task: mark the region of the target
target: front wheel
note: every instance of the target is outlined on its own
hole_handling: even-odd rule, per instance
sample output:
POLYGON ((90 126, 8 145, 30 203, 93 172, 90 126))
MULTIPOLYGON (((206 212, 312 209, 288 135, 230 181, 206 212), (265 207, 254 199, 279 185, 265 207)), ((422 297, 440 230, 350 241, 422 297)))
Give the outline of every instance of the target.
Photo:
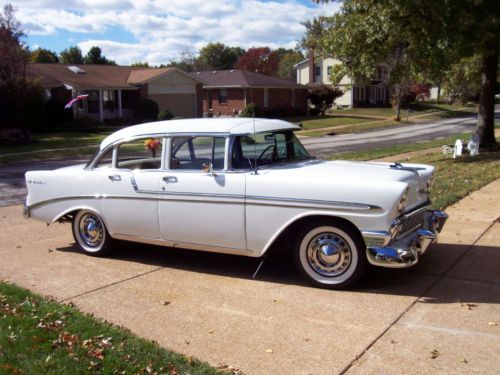
POLYGON ((294 254, 294 260, 298 269, 309 281, 318 286, 333 289, 344 289, 352 286, 361 279, 367 267, 364 242, 358 232, 346 224, 339 222, 332 223, 326 222, 324 223, 312 223, 303 228, 299 233, 294 254))
POLYGON ((74 238, 79 248, 86 254, 94 256, 105 256, 111 251, 112 239, 106 229, 104 222, 100 216, 94 212, 89 210, 80 210, 73 219, 72 228, 74 238))

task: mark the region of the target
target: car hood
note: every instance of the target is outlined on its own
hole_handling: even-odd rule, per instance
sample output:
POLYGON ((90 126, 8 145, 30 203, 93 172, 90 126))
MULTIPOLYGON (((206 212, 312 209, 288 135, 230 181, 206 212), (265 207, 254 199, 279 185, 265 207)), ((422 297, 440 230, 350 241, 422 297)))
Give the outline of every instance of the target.
POLYGON ((331 178, 338 177, 344 179, 352 179, 367 183, 371 181, 397 181, 411 183, 427 182, 433 172, 434 168, 428 165, 403 163, 362 162, 350 161, 327 161, 315 160, 299 164, 285 165, 272 169, 279 173, 283 171, 300 167, 302 176, 324 178, 326 177, 331 178))

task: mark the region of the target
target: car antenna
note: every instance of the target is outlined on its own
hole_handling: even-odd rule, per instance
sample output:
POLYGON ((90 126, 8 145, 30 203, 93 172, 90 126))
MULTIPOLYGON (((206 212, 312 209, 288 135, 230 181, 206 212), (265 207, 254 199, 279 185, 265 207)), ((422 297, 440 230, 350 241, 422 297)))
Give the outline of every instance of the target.
MULTIPOLYGON (((256 135, 255 116, 255 109, 252 116, 253 124, 253 128, 254 146, 254 175, 258 175, 257 166, 257 160, 258 162, 257 155, 257 151, 256 142, 257 144, 256 135)), ((256 273, 258 270, 257 268, 257 270, 256 273)), ((259 267, 260 269, 260 266, 259 267)))

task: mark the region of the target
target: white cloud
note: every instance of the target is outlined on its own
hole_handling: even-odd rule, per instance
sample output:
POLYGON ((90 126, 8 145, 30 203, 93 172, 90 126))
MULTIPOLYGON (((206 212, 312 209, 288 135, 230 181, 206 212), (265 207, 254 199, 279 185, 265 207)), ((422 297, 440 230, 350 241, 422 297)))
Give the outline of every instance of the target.
POLYGON ((322 14, 332 14, 339 6, 331 3, 317 5, 312 2, 307 6, 297 0, 274 1, 252 0, 105 0, 66 0, 62 7, 60 0, 17 0, 18 17, 29 35, 52 35, 64 31, 85 34, 92 34, 94 38, 78 43, 84 52, 94 45, 100 46, 106 56, 124 65, 139 60, 155 64, 165 63, 187 51, 195 52, 209 42, 219 42, 244 48, 255 46, 286 47, 293 47, 302 36, 304 28, 300 23, 322 14), (116 30, 125 30, 135 38, 132 42, 124 43, 114 39, 109 33, 111 29, 116 36, 116 30), (102 37, 95 38, 96 33, 102 37))

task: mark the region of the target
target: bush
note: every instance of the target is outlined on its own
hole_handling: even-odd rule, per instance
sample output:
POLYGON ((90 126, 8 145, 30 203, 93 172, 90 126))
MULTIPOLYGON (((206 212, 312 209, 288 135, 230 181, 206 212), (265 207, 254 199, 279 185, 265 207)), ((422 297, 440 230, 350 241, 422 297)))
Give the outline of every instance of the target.
POLYGON ((130 122, 129 120, 123 117, 118 117, 114 118, 104 119, 103 123, 107 126, 124 126, 129 124, 130 122))
POLYGON ((334 104, 335 100, 343 95, 343 91, 341 89, 328 85, 310 85, 308 97, 311 102, 322 116, 324 116, 326 111, 334 104))
POLYGON ((12 82, 0 86, 0 128, 14 128, 25 129, 33 131, 41 130, 43 125, 43 118, 45 98, 44 91, 40 85, 31 81, 23 82, 12 82))
POLYGON ((87 118, 75 119, 71 121, 66 121, 60 124, 57 130, 72 132, 70 131, 78 132, 97 131, 101 123, 99 121, 92 118, 86 117, 87 118))
POLYGON ((309 111, 309 115, 314 116, 318 116, 320 114, 320 110, 317 108, 310 108, 309 111))
POLYGON ((240 117, 255 117, 259 115, 260 114, 260 110, 258 106, 254 103, 248 103, 242 111, 240 117))
POLYGON ((60 128, 62 123, 66 121, 70 121, 72 118, 72 111, 64 110, 65 102, 53 98, 46 102, 44 110, 44 128, 47 130, 55 130, 60 128))
POLYGON ((157 119, 159 111, 158 104, 154 101, 150 99, 145 98, 141 98, 135 103, 134 110, 136 119, 142 122, 147 119, 157 119))
POLYGON ((170 120, 174 118, 174 116, 170 111, 165 109, 166 110, 163 110, 159 113, 157 118, 161 121, 166 120, 170 120))

